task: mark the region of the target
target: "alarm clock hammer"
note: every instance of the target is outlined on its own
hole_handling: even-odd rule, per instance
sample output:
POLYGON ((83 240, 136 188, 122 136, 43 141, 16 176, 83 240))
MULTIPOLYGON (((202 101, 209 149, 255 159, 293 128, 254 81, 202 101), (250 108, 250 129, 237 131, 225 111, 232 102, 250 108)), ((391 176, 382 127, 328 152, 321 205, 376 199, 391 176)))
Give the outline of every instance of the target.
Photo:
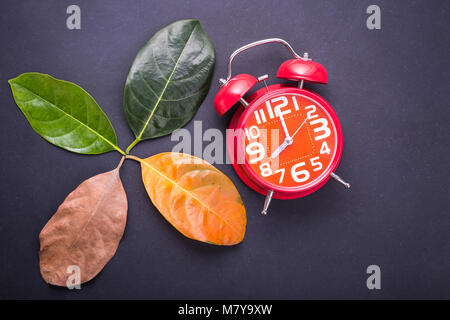
POLYGON ((238 49, 231 54, 228 64, 228 74, 226 79, 220 79, 221 88, 215 98, 214 105, 218 114, 222 115, 234 106, 239 105, 231 120, 227 134, 227 146, 233 167, 238 175, 248 186, 266 197, 261 214, 266 214, 272 198, 283 199, 293 199, 305 196, 319 189, 332 177, 349 189, 351 185, 335 173, 341 158, 343 142, 342 130, 337 115, 328 102, 316 93, 304 88, 304 82, 328 84, 327 72, 324 67, 310 58, 306 52, 303 56, 298 55, 287 41, 277 38, 271 38, 250 43, 238 49), (279 84, 267 85, 268 74, 257 78, 248 74, 232 75, 232 62, 238 54, 253 47, 270 43, 280 43, 289 50, 293 58, 282 63, 277 72, 277 78, 295 81, 295 85, 291 84, 279 84), (248 97, 243 97, 259 82, 264 82, 265 87, 258 90, 248 97), (284 139, 280 141, 280 131, 284 139), (292 137, 289 132, 293 132, 292 137))

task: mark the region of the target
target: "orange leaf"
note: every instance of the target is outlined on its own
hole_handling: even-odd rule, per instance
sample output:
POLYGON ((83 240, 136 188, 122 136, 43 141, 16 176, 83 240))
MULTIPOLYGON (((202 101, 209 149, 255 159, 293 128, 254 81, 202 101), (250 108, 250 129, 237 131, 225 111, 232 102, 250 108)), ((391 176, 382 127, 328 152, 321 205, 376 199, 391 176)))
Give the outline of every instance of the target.
POLYGON ((163 216, 179 231, 188 238, 219 245, 233 245, 241 242, 244 238, 246 225, 246 214, 244 205, 237 190, 229 178, 206 161, 187 154, 175 153, 162 153, 145 159, 132 158, 141 162, 143 181, 147 192, 153 203, 163 216))

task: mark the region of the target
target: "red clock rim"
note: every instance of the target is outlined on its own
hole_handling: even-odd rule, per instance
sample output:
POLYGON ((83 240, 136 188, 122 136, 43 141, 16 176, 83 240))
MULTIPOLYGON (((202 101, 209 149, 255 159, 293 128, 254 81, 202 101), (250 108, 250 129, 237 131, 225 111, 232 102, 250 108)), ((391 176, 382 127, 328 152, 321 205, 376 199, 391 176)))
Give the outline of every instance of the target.
MULTIPOLYGON (((340 161, 343 147, 343 139, 341 126, 336 114, 328 102, 318 95, 308 90, 298 88, 293 86, 281 84, 269 85, 270 90, 268 94, 266 88, 262 88, 249 97, 250 105, 240 115, 236 128, 238 132, 236 144, 234 147, 236 155, 233 160, 242 159, 244 160, 242 164, 232 163, 236 170, 238 165, 244 168, 238 168, 243 170, 257 187, 265 190, 264 194, 269 190, 274 190, 275 198, 283 198, 302 197, 315 191, 324 185, 328 180, 331 173, 335 171, 340 161), (245 156, 242 145, 244 125, 248 118, 257 106, 268 99, 273 95, 288 94, 301 94, 314 100, 322 106, 328 113, 333 121, 336 131, 337 141, 336 152, 332 161, 327 170, 322 174, 322 178, 308 187, 303 186, 299 187, 284 187, 268 183, 256 174, 249 164, 245 156)), ((263 193, 256 189, 250 185, 256 192, 263 193)), ((242 179, 247 183, 246 179, 242 179)))

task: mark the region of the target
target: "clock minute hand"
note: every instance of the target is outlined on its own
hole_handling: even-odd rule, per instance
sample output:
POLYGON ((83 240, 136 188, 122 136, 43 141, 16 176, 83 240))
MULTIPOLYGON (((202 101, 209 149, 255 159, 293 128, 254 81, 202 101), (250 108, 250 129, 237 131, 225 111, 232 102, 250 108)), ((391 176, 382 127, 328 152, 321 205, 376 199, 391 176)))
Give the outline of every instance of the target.
POLYGON ((283 114, 281 111, 281 107, 276 107, 274 111, 275 111, 275 113, 280 119, 284 133, 285 133, 285 139, 283 143, 272 153, 271 158, 274 159, 278 156, 280 152, 284 150, 288 145, 292 144, 292 139, 290 135, 289 134, 286 124, 284 120, 283 114))
POLYGON ((280 119, 280 121, 282 125, 283 130, 285 134, 285 138, 287 139, 291 137, 290 136, 284 119, 283 114, 281 111, 281 107, 276 107, 274 111, 275 111, 275 113, 280 119))

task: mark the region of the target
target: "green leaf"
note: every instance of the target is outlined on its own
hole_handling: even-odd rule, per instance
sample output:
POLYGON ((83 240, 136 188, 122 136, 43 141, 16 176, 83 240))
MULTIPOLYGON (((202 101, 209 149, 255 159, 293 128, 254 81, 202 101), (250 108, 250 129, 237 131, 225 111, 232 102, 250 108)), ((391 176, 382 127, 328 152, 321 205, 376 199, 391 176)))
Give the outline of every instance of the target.
POLYGON ((56 79, 46 74, 34 73, 26 73, 8 81, 11 87, 15 101, 24 114, 35 131, 51 143, 70 151, 83 154, 98 154, 114 150, 125 153, 118 148, 116 134, 109 120, 93 98, 80 87, 72 83, 56 79))
POLYGON ((130 126, 136 137, 136 141, 131 145, 129 149, 139 141, 166 135, 183 126, 192 119, 207 94, 210 84, 215 61, 214 47, 200 24, 199 20, 182 20, 173 23, 158 31, 139 51, 131 67, 126 81, 124 93, 124 108, 130 126))

